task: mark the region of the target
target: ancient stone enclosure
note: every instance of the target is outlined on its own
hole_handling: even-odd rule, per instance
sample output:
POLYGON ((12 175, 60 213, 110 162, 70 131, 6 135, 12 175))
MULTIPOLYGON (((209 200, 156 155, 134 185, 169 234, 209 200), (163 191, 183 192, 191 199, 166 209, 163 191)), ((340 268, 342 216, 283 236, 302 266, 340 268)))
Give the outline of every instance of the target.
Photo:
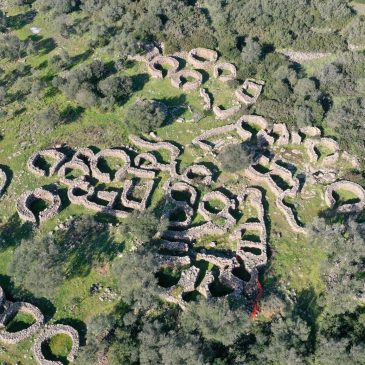
POLYGON ((199 93, 202 99, 204 110, 212 110, 217 120, 223 120, 232 117, 240 111, 242 107, 251 105, 256 102, 262 91, 264 82, 259 80, 247 79, 243 83, 236 91, 232 93, 233 106, 227 109, 223 108, 215 102, 214 94, 208 93, 206 89, 202 87, 203 81, 203 74, 201 70, 212 71, 214 78, 223 83, 230 81, 237 80, 237 72, 236 68, 233 64, 226 62, 218 62, 219 57, 216 51, 203 48, 196 48, 187 53, 179 53, 175 55, 164 56, 160 54, 158 49, 156 48, 144 57, 137 57, 137 60, 145 62, 149 73, 152 77, 161 79, 165 77, 169 78, 173 86, 187 92, 199 89, 199 93), (166 73, 162 68, 162 66, 169 67, 166 73), (186 65, 183 69, 181 61, 185 62, 186 65))
MULTIPOLYGON (((30 157, 27 168, 36 175, 47 176, 57 175, 60 185, 66 186, 68 200, 89 210, 125 219, 133 210, 143 211, 150 205, 156 188, 164 191, 164 216, 169 222, 168 228, 162 235, 160 253, 156 256, 160 266, 156 270, 167 268, 183 271, 176 285, 166 289, 164 297, 184 307, 184 296, 190 292, 197 292, 209 299, 213 297, 210 289, 217 281, 225 286, 229 295, 238 296, 256 283, 258 270, 267 264, 267 210, 264 203, 267 194, 271 194, 277 210, 293 233, 303 235, 307 233, 295 207, 295 201, 304 197, 308 183, 323 186, 323 200, 329 209, 336 209, 341 213, 358 213, 365 207, 365 191, 360 185, 346 181, 337 181, 335 172, 339 160, 351 164, 357 163, 340 149, 335 141, 321 136, 321 131, 313 127, 304 128, 299 131, 288 130, 285 124, 269 124, 263 117, 246 114, 233 123, 208 130, 192 140, 192 146, 198 147, 204 156, 197 162, 184 167, 179 166, 183 147, 151 136, 147 137, 130 136, 131 145, 97 151, 87 148, 75 150, 63 147, 41 151, 30 157), (267 153, 261 154, 243 173, 246 181, 232 192, 217 180, 219 162, 215 156, 227 145, 256 140, 256 144, 267 153), (214 241, 205 249, 195 249, 195 244, 210 237, 225 239, 230 248, 223 253, 217 249, 214 241), (339 205, 333 193, 339 190, 345 190, 356 196, 357 201, 339 205), (219 268, 218 276, 207 270, 203 276, 195 263, 200 261, 207 262, 219 268), (114 169, 106 167, 105 162, 114 160, 114 169), (243 268, 246 275, 245 281, 238 273, 243 268), (47 159, 48 165, 42 164, 42 159, 47 159)), ((35 224, 41 224, 55 215, 62 207, 62 201, 56 189, 39 188, 25 193, 18 198, 17 207, 20 218, 35 224), (34 200, 43 200, 48 206, 38 213, 32 209, 34 200)))
POLYGON ((16 344, 25 339, 35 336, 33 348, 33 355, 38 364, 43 365, 62 365, 62 362, 47 360, 44 356, 41 348, 43 343, 52 337, 59 334, 64 334, 70 337, 72 341, 72 348, 67 357, 68 361, 73 361, 78 350, 79 346, 79 336, 77 331, 72 327, 67 325, 59 324, 46 325, 44 317, 40 310, 35 306, 29 303, 23 302, 12 302, 6 299, 3 289, 0 286, 0 341, 9 344, 16 344), (28 327, 19 331, 13 332, 7 331, 6 326, 17 313, 26 313, 30 315, 34 318, 34 323, 28 327))
MULTIPOLYGON (((238 79, 235 65, 220 60, 217 52, 199 47, 185 54, 163 56, 156 51, 137 59, 144 62, 150 75, 157 79, 168 78, 173 86, 185 92, 196 91, 204 110, 212 110, 217 126, 207 130, 200 130, 190 144, 183 146, 173 141, 164 141, 155 134, 140 136, 129 135, 129 145, 110 147, 102 150, 61 145, 38 151, 31 156, 25 166, 32 175, 43 181, 48 178, 52 184, 25 191, 17 197, 16 208, 19 218, 36 226, 52 221, 69 203, 83 207, 87 211, 109 215, 119 220, 127 217, 134 211, 143 211, 159 203, 163 211, 162 215, 168 222, 168 229, 158 237, 157 274, 167 271, 178 271, 180 275, 174 284, 163 286, 163 298, 184 308, 190 295, 199 294, 209 300, 216 300, 217 296, 213 288, 218 284, 225 289, 219 295, 237 297, 254 290, 260 269, 267 265, 272 213, 276 216, 294 236, 301 237, 308 232, 301 219, 300 208, 316 196, 323 209, 329 209, 341 214, 359 214, 365 207, 365 189, 358 184, 344 179, 340 167, 344 165, 357 167, 358 161, 339 148, 335 140, 323 136, 319 128, 309 127, 290 131, 284 123, 269 124, 262 116, 251 115, 236 116, 244 106, 254 105, 265 84, 258 80, 247 79, 232 93, 233 107, 226 109, 217 104, 213 95, 203 86, 204 70, 211 71, 215 79, 223 83, 238 79), (252 165, 233 176, 236 184, 228 185, 220 176, 222 169, 217 156, 226 146, 247 142, 258 149, 252 165), (183 158, 187 150, 194 157, 187 163, 183 158), (346 201, 339 199, 340 191, 352 197, 346 201), (224 125, 221 121, 235 116, 235 121, 224 125), (167 71, 160 66, 168 66, 167 71)), ((0 287, 0 323, 5 327, 14 314, 21 311, 31 314, 36 322, 23 331, 9 334, 4 327, 0 332, 0 341, 12 344, 35 335, 33 351, 39 364, 60 364, 45 359, 41 349, 42 343, 59 332, 72 337, 73 347, 68 357, 71 362, 77 351, 79 342, 77 330, 65 325, 45 325, 43 316, 39 309, 29 303, 12 303, 6 300, 0 287)), ((4 194, 10 178, 0 167, 0 197, 4 194)))

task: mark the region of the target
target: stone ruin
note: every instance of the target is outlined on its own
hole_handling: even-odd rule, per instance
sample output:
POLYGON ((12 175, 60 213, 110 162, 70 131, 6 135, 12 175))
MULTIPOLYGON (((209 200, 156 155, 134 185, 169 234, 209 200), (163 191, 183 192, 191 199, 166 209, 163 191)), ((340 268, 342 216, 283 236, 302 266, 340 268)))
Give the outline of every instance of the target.
MULTIPOLYGON (((184 309, 184 295, 196 291, 209 300, 216 300, 211 290, 217 281, 229 289, 231 295, 236 296, 254 291, 259 270, 267 264, 267 229, 264 217, 263 190, 269 190, 274 196, 276 206, 288 223, 288 227, 296 234, 306 234, 306 229, 298 218, 294 203, 301 195, 306 183, 297 171, 297 167, 285 157, 290 153, 303 154, 304 166, 300 166, 309 181, 315 181, 327 186, 325 200, 328 207, 337 207, 333 193, 339 189, 349 190, 358 197, 358 202, 345 204, 336 208, 340 212, 358 212, 365 208, 365 191, 361 186, 347 181, 337 181, 329 169, 341 159, 351 160, 340 150, 336 141, 322 136, 317 127, 305 127, 298 131, 290 130, 282 123, 269 124, 262 116, 244 115, 234 123, 208 130, 193 140, 192 144, 201 148, 210 161, 215 161, 217 153, 227 145, 254 140, 260 146, 270 149, 270 153, 261 155, 244 172, 246 184, 238 194, 216 186, 216 177, 212 169, 200 161, 182 168, 177 163, 182 150, 170 142, 158 140, 154 135, 152 140, 130 135, 130 140, 134 147, 125 146, 103 150, 97 153, 85 148, 77 150, 52 171, 57 172, 61 183, 68 187, 68 197, 71 203, 81 205, 88 209, 120 218, 126 218, 132 210, 142 211, 148 207, 154 188, 158 183, 157 173, 169 178, 163 184, 165 199, 164 216, 168 221, 168 228, 162 235, 157 260, 159 265, 156 270, 168 267, 180 270, 182 274, 177 285, 165 290, 164 298, 178 304, 184 309), (230 250, 218 250, 214 241, 206 250, 195 246, 198 241, 211 237, 228 237, 231 246, 230 250), (113 173, 103 171, 100 160, 109 157, 119 159, 124 166, 115 168, 113 173), (203 277, 195 263, 202 260, 218 267, 218 274, 208 270, 203 277), (237 217, 246 204, 255 212, 254 216, 238 222, 237 217), (113 186, 107 187, 92 186, 92 178, 113 186), (247 282, 236 274, 243 266, 248 275, 247 282), (217 200, 221 207, 212 209, 210 204, 217 200), (69 171, 78 170, 78 176, 70 178, 69 171), (193 223, 197 214, 203 220, 198 223, 193 223), (288 153, 286 146, 298 148, 288 153), (327 152, 322 156, 321 148, 327 152)), ((27 193, 18 200, 24 203, 32 194, 27 193)), ((18 205, 29 207, 29 202, 18 205)), ((21 212, 23 219, 29 215, 21 212)), ((42 220, 52 215, 47 213, 42 220)), ((28 164, 30 170, 36 173, 32 167, 28 164)))
POLYGON ((27 191, 21 195, 17 201, 16 207, 20 218, 25 221, 28 221, 32 223, 36 224, 38 220, 41 223, 55 216, 59 210, 61 206, 61 200, 58 194, 49 191, 42 188, 38 188, 33 191, 27 191), (50 205, 45 209, 40 212, 38 218, 31 209, 31 205, 37 200, 47 201, 50 205))
POLYGON ((337 212, 342 213, 358 213, 365 209, 365 189, 358 184, 350 181, 338 181, 328 186, 325 193, 325 201, 328 207, 335 208, 337 204, 337 202, 333 195, 336 191, 340 190, 344 190, 349 192, 356 196, 359 202, 353 203, 346 203, 337 207, 337 212))
POLYGON ((36 339, 33 347, 33 351, 36 361, 41 365, 62 365, 63 363, 59 361, 53 361, 47 360, 44 356, 42 352, 42 344, 51 338, 57 335, 62 334, 69 336, 72 340, 72 346, 71 350, 67 356, 67 360, 71 362, 74 360, 79 348, 79 336, 77 331, 72 327, 67 325, 59 324, 54 324, 56 325, 45 326, 42 330, 40 335, 36 339))
POLYGON ((57 150, 52 148, 53 149, 49 149, 43 150, 34 154, 28 161, 27 166, 29 170, 36 174, 40 176, 52 176, 56 172, 57 172, 61 165, 65 162, 66 158, 65 154, 57 150), (53 160, 53 162, 47 171, 36 164, 41 160, 41 159, 47 157, 53 160))
POLYGON ((223 82, 226 82, 231 81, 236 79, 237 75, 237 70, 236 68, 233 64, 225 62, 223 63, 215 64, 213 72, 214 73, 214 77, 223 82), (228 73, 228 74, 225 73, 229 72, 228 73))
POLYGON ((68 361, 72 361, 74 360, 79 347, 79 337, 78 333, 73 327, 61 324, 45 325, 45 320, 43 315, 37 307, 27 302, 11 302, 6 299, 3 289, 0 286, 0 342, 7 344, 16 344, 35 335, 36 336, 33 347, 33 351, 35 359, 39 365, 62 365, 62 362, 47 360, 42 353, 42 344, 57 334, 64 334, 69 336, 72 340, 72 348, 67 357, 68 361), (19 312, 30 314, 34 319, 34 323, 24 329, 14 332, 10 332, 6 330, 6 326, 14 317, 19 312))
POLYGON ((158 50, 152 54, 147 54, 147 56, 136 59, 139 61, 144 61, 147 65, 147 69, 150 75, 155 78, 164 78, 164 72, 159 68, 163 65, 169 66, 166 76, 170 79, 173 86, 187 92, 199 89, 199 93, 203 101, 203 106, 204 110, 213 110, 215 117, 219 120, 224 120, 232 117, 241 110, 240 104, 248 106, 254 104, 257 100, 262 91, 264 82, 259 80, 247 79, 239 89, 234 92, 232 96, 238 104, 226 109, 218 105, 213 105, 212 99, 206 89, 202 88, 203 76, 199 70, 212 70, 214 78, 222 82, 234 81, 237 77, 237 69, 233 64, 226 62, 217 63, 219 57, 216 51, 204 48, 195 48, 186 54, 182 52, 176 54, 172 56, 164 56, 160 54, 158 50), (185 68, 179 71, 180 65, 177 58, 185 59, 187 63, 195 69, 185 68))
POLYGON ((201 73, 195 70, 190 70, 186 69, 178 72, 172 75, 171 79, 171 83, 174 87, 179 88, 181 88, 183 91, 188 92, 197 89, 201 86, 203 79, 203 77, 201 73), (193 78, 193 81, 188 80, 193 78))
POLYGON ((169 70, 167 72, 167 77, 171 77, 172 75, 178 71, 180 65, 179 64, 178 60, 173 57, 169 56, 157 56, 147 63, 148 71, 153 77, 162 79, 163 77, 164 79, 163 71, 156 67, 159 67, 157 66, 167 65, 169 66, 169 70))
POLYGON ((257 100, 262 91, 262 90, 264 83, 261 81, 251 79, 247 79, 239 89, 235 91, 235 95, 237 99, 241 102, 246 105, 250 105, 255 103, 257 100))
POLYGON ((4 328, 0 330, 0 341, 9 344, 15 344, 31 336, 37 332, 44 324, 44 317, 40 310, 32 304, 24 302, 16 302, 12 303, 8 301, 2 305, 3 312, 1 318, 0 325, 4 328), (34 323, 27 328, 19 331, 14 332, 10 332, 5 329, 5 327, 15 315, 20 312, 30 314, 34 319, 34 323))
POLYGON ((201 69, 207 69, 212 67, 218 59, 218 54, 216 51, 204 48, 196 48, 191 50, 190 50, 187 57, 187 62, 193 66, 194 68, 201 69))

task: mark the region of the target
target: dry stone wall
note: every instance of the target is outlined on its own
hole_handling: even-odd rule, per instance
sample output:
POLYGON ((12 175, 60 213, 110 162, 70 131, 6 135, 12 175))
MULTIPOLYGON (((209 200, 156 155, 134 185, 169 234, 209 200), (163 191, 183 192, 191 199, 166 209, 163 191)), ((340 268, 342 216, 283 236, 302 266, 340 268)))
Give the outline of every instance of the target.
POLYGON ((22 194, 17 201, 17 210, 19 215, 22 220, 31 222, 35 224, 39 221, 41 223, 55 216, 59 210, 61 206, 61 200, 58 194, 46 190, 42 188, 38 188, 33 191, 28 191, 22 194), (31 204, 36 200, 42 200, 48 202, 49 206, 45 209, 40 212, 38 218, 31 209, 31 204))
POLYGON ((52 337, 58 334, 66 334, 72 339, 72 348, 67 357, 67 361, 72 361, 75 359, 79 346, 79 337, 78 333, 73 327, 59 324, 51 325, 45 325, 45 320, 41 311, 35 306, 26 302, 11 302, 6 300, 5 295, 2 288, 0 286, 0 342, 8 344, 16 344, 35 335, 36 337, 33 347, 33 352, 36 360, 39 365, 62 365, 62 363, 57 361, 53 361, 46 359, 42 351, 42 344, 52 337), (34 319, 35 322, 28 327, 22 330, 14 332, 8 332, 5 327, 12 318, 19 312, 30 314, 34 319))

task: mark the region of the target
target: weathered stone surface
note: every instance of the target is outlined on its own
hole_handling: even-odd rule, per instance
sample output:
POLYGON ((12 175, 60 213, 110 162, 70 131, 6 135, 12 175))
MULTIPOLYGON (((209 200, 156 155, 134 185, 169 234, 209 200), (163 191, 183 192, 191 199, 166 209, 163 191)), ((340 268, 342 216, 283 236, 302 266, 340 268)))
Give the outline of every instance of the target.
POLYGON ((36 361, 41 365, 62 365, 62 363, 58 361, 51 361, 46 359, 43 354, 42 349, 42 344, 54 336, 60 334, 64 334, 69 336, 72 340, 72 348, 70 352, 67 356, 67 360, 71 362, 74 360, 76 355, 79 348, 79 336, 77 331, 72 327, 67 325, 58 324, 54 325, 49 325, 44 328, 40 335, 36 339, 33 347, 33 351, 36 361))
POLYGON ((22 194, 17 201, 17 210, 19 215, 22 220, 27 221, 34 223, 37 223, 37 218, 33 212, 30 208, 30 206, 35 200, 39 199, 45 201, 49 203, 49 207, 48 207, 39 213, 39 222, 41 223, 51 218, 56 215, 59 210, 61 206, 61 201, 60 196, 56 194, 41 188, 38 188, 33 191, 28 191, 22 194))
POLYGON ((187 58, 187 62, 191 64, 194 68, 201 69, 207 69, 213 66, 214 64, 218 59, 218 55, 216 51, 204 48, 196 48, 191 50, 188 54, 187 58))

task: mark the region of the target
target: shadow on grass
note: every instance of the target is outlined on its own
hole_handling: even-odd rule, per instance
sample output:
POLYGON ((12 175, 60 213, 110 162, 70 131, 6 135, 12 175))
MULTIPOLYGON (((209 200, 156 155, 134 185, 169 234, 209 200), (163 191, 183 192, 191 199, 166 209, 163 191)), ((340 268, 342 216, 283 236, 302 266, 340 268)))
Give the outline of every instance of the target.
POLYGON ((133 90, 134 92, 143 90, 143 89, 145 85, 149 80, 150 76, 146 73, 142 73, 140 74, 131 76, 132 81, 133 85, 133 90))
POLYGON ((0 226, 0 237, 2 240, 0 244, 0 251, 4 251, 10 247, 18 245, 22 239, 26 239, 30 238, 33 232, 33 226, 30 222, 23 223, 20 219, 17 213, 14 213, 8 220, 4 225, 0 226))
POLYGON ((36 297, 30 292, 20 287, 15 285, 10 276, 6 275, 0 275, 0 284, 4 291, 7 299, 15 302, 20 301, 28 302, 34 305, 39 308, 45 317, 46 322, 53 317, 56 311, 54 306, 51 301, 46 298, 42 298, 36 297))
POLYGON ((38 13, 34 10, 30 10, 30 11, 12 16, 8 16, 7 19, 7 26, 10 28, 15 29, 17 30, 22 28, 26 25, 32 23, 37 14, 38 13))

